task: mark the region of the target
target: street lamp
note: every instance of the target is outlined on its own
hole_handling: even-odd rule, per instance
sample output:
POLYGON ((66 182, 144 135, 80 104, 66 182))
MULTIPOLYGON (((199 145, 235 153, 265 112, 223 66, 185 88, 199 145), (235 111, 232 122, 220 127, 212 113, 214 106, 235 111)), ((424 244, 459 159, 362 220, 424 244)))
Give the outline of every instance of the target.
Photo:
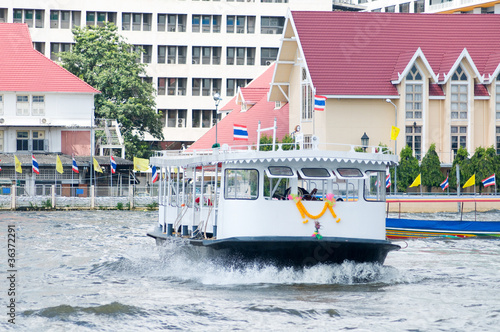
MULTIPOLYGON (((394 106, 395 110, 395 127, 397 127, 397 106, 393 103, 391 99, 386 99, 386 102, 391 104, 394 106)), ((395 185, 394 188, 394 192, 397 193, 397 164, 395 167, 394 177, 394 181, 395 185)), ((395 154, 397 157, 397 138, 396 136, 395 143, 395 154)))
POLYGON ((215 102, 216 112, 215 117, 216 115, 216 121, 215 125, 216 129, 215 136, 215 142, 212 147, 213 148, 219 148, 220 146, 220 145, 217 140, 217 133, 218 115, 218 106, 222 98, 221 98, 219 93, 215 93, 213 96, 213 98, 215 102))
POLYGON ((366 152, 367 147, 369 144, 369 138, 366 133, 365 131, 363 135, 361 138, 361 142, 363 149, 364 152, 366 152))

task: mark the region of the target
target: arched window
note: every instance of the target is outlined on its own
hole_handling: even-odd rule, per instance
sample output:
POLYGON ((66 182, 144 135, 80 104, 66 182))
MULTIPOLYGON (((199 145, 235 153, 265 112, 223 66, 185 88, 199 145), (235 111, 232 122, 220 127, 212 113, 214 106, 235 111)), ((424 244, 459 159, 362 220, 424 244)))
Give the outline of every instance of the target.
POLYGON ((414 64, 406 77, 406 104, 405 102, 406 119, 421 119, 422 117, 423 86, 422 76, 417 68, 414 64))
POLYGON ((463 70, 461 66, 458 66, 455 72, 452 77, 451 90, 451 120, 464 120, 468 118, 468 79, 466 74, 463 70))
POLYGON ((307 72, 305 68, 303 68, 302 71, 301 94, 302 93, 301 100, 302 98, 302 119, 304 120, 308 120, 312 119, 313 99, 312 89, 309 81, 308 78, 307 72))

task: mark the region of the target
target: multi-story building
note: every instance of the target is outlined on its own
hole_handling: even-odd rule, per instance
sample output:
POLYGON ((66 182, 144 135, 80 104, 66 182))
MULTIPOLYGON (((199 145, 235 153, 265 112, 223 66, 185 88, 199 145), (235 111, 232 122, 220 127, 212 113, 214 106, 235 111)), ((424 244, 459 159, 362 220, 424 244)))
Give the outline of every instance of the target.
POLYGON ((162 148, 179 147, 181 143, 190 144, 212 127, 219 116, 215 111, 213 94, 220 93, 224 104, 236 94, 238 87, 244 86, 258 75, 276 59, 288 7, 294 10, 315 10, 332 11, 332 3, 328 0, 210 0, 149 0, 139 1, 129 0, 99 1, 95 0, 83 1, 52 1, 26 0, 21 3, 14 0, 5 0, 0 6, 0 22, 13 22, 24 23, 29 26, 34 48, 51 59, 57 61, 57 53, 71 49, 73 38, 71 30, 72 26, 100 25, 106 22, 113 22, 129 43, 144 49, 141 61, 148 64, 146 79, 152 81, 157 90, 157 110, 163 114, 165 143, 160 144, 162 148))

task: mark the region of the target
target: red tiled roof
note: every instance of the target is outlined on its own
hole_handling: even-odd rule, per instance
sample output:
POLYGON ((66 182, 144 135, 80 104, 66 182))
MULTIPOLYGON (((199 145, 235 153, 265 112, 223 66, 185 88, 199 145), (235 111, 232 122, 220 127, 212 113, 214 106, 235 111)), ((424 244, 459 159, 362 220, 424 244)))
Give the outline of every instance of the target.
POLYGON ((481 84, 475 84, 474 87, 474 96, 484 96, 488 97, 490 96, 488 91, 485 85, 481 84))
MULTIPOLYGON (((249 84, 245 89, 246 93, 255 96, 260 95, 260 99, 249 109, 245 112, 241 112, 241 105, 236 105, 236 100, 237 96, 233 97, 222 109, 233 110, 217 124, 217 141, 220 145, 227 144, 230 146, 253 144, 257 143, 257 131, 259 119, 261 122, 261 128, 268 128, 274 126, 274 118, 277 118, 277 127, 276 136, 280 141, 289 131, 289 125, 288 121, 289 107, 287 104, 280 108, 275 110, 275 102, 267 102, 267 94, 274 70, 274 65, 272 65, 261 75, 249 84), (247 126, 248 133, 249 141, 233 140, 233 124, 243 125, 247 126), (262 87, 266 87, 265 91, 262 87), (256 91, 251 92, 252 89, 256 91)), ((201 138, 191 145, 189 149, 210 149, 215 142, 215 126, 208 131, 201 138)), ((272 131, 262 132, 262 135, 272 136, 272 131)))
POLYGON ((493 74, 499 63, 500 39, 494 37, 500 30, 500 15, 415 14, 402 14, 363 12, 324 12, 298 11, 292 13, 294 23, 317 94, 326 95, 380 95, 384 96, 398 95, 396 88, 391 82, 394 78, 394 73, 402 73, 408 64, 404 62, 420 48, 431 68, 441 81, 444 77, 443 73, 448 73, 459 56, 465 48, 481 75, 493 74))
POLYGON ((246 87, 244 88, 240 88, 240 91, 245 102, 250 105, 254 104, 261 99, 263 95, 266 95, 269 90, 269 87, 265 88, 256 88, 246 87))
POLYGON ((444 91, 443 91, 441 86, 438 84, 431 83, 430 85, 429 83, 429 96, 444 96, 444 91))
POLYGON ((74 75, 44 56, 33 48, 29 30, 26 24, 12 23, 0 23, 0 91, 45 92, 100 93, 95 89, 74 75))

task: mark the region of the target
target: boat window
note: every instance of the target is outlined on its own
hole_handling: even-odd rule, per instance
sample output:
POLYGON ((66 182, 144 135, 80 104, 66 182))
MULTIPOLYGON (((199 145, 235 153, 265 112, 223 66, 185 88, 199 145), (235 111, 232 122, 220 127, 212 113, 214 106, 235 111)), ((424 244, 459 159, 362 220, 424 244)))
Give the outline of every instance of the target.
POLYGON ((323 178, 323 179, 327 178, 331 178, 334 176, 333 175, 328 169, 324 168, 302 168, 298 170, 301 177, 301 178, 306 179, 319 179, 323 178))
POLYGON ((225 182, 224 195, 225 199, 231 199, 254 200, 258 198, 258 171, 254 169, 226 169, 225 174, 225 182))
POLYGON ((295 177, 296 175, 294 171, 289 167, 285 166, 269 166, 266 170, 267 175, 270 177, 295 177))
POLYGON ((275 200, 286 200, 286 190, 291 186, 290 182, 293 177, 278 177, 268 176, 268 172, 264 172, 264 198, 270 200, 270 199, 275 200))
POLYGON ((358 169, 354 168, 337 168, 337 171, 339 175, 343 178, 359 178, 364 177, 363 173, 358 169))
POLYGON ((386 175, 385 171, 378 171, 375 170, 371 171, 366 171, 367 178, 365 180, 364 193, 364 197, 366 201, 385 201, 386 197, 386 184, 385 186, 386 175))

